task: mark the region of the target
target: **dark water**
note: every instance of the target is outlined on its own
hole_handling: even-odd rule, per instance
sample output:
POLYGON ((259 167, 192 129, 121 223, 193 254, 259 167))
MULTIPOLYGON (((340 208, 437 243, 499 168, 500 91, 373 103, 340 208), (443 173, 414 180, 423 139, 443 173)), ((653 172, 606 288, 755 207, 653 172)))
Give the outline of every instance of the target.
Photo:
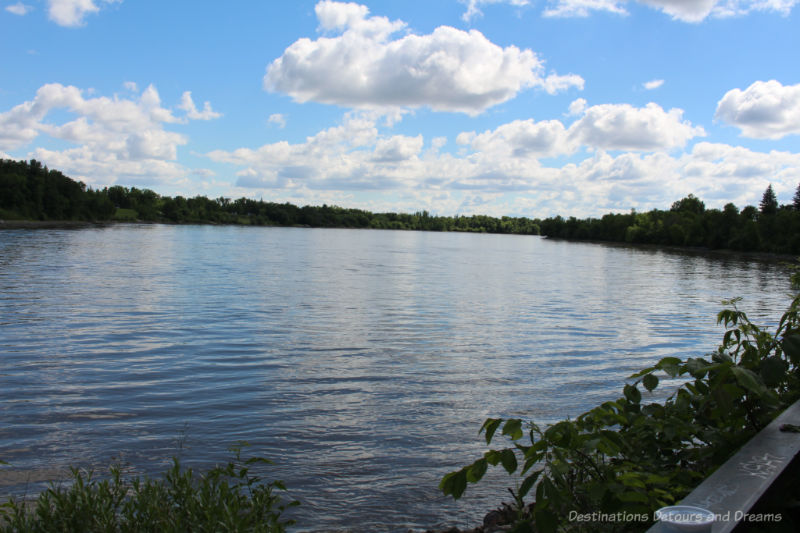
POLYGON ((0 468, 0 495, 35 492, 70 464, 102 469, 112 460, 121 460, 132 472, 156 474, 178 453, 189 465, 202 467, 228 458, 227 447, 241 439, 250 442, 249 452, 276 460, 270 475, 282 478, 302 505, 297 511, 298 531, 404 531, 442 525, 476 525, 487 510, 506 498, 509 479, 499 472, 483 485, 469 488, 465 499, 455 504, 438 494, 440 476, 477 458, 484 449, 477 431, 486 416, 522 416, 545 422, 575 415, 619 393, 625 377, 667 355, 702 355, 717 346, 723 330, 714 323, 721 299, 743 296, 742 308, 763 321, 774 322, 788 302, 788 275, 780 265, 722 257, 550 241, 538 237, 416 232, 180 226, 155 225, 76 230, 0 231, 0 458, 12 465, 0 468))

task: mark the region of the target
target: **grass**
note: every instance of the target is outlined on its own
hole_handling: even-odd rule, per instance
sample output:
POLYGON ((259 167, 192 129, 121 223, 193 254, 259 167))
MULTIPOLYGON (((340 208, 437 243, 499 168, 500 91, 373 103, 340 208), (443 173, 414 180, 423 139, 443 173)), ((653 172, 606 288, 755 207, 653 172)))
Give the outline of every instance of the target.
POLYGON ((205 473, 197 474, 190 468, 183 468, 177 458, 160 479, 134 477, 124 480, 119 466, 110 466, 108 479, 96 479, 91 472, 83 472, 74 468, 68 483, 53 484, 33 502, 18 501, 12 498, 0 506, 0 533, 73 532, 214 532, 218 531, 282 533, 295 522, 281 516, 288 507, 299 505, 297 501, 283 503, 280 492, 286 489, 281 481, 264 481, 250 471, 254 466, 271 464, 269 460, 259 457, 243 459, 240 454, 243 443, 232 448, 234 458, 223 466, 217 466, 205 473))

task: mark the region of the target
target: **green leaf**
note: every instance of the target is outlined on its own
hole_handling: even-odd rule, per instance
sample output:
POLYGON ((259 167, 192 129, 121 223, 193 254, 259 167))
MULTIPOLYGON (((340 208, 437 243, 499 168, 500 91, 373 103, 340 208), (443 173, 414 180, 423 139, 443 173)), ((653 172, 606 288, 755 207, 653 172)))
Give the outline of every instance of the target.
POLYGON ((643 481, 641 480, 641 476, 633 472, 628 472, 621 474, 618 478, 623 485, 627 487, 632 487, 645 489, 646 487, 643 481))
POLYGON ((599 432, 605 439, 612 442, 621 449, 627 447, 626 443, 622 436, 618 432, 609 430, 603 430, 599 432))
POLYGON ((484 454, 484 456, 490 465, 495 466, 501 462, 502 458, 502 451, 496 450, 490 450, 484 454))
POLYGON ((487 470, 487 460, 485 457, 474 462, 469 468, 467 472, 466 480, 472 483, 477 483, 483 477, 487 470))
POLYGON ((671 377, 676 377, 679 373, 679 367, 682 361, 678 358, 674 357, 665 357, 660 360, 656 367, 662 370, 666 373, 671 377))
POLYGON ((658 369, 658 365, 653 367, 649 367, 639 371, 627 377, 629 378, 626 379, 634 379, 653 372, 654 371, 658 369))
POLYGON ((536 482, 541 474, 542 474, 542 470, 539 470, 532 473, 524 479, 520 487, 518 494, 521 499, 525 497, 536 482))
POLYGON ((726 352, 722 351, 718 351, 712 355, 712 361, 719 363, 733 363, 733 360, 730 355, 726 352))
POLYGON ((515 453, 512 449, 504 449, 501 453, 501 462, 504 469, 510 474, 516 470, 517 466, 517 461, 515 453))
POLYGON ((708 372, 727 365, 726 363, 709 364, 707 361, 699 358, 694 358, 687 361, 686 367, 691 375, 696 378, 703 378, 708 372))
POLYGON ((490 444, 494 434, 501 423, 503 419, 497 418, 487 418, 483 425, 480 427, 479 433, 484 430, 487 432, 485 436, 487 444, 490 444))
POLYGON ((621 447, 615 439, 611 439, 606 436, 599 439, 595 449, 608 456, 614 456, 620 453, 621 447))
POLYGON ((571 442, 576 433, 573 423, 568 420, 564 420, 550 427, 545 433, 546 437, 556 446, 565 447, 569 447, 571 442))
POLYGON ((456 472, 452 472, 444 476, 439 485, 440 490, 446 495, 452 495, 455 500, 459 499, 463 494, 466 488, 467 482, 466 469, 462 469, 456 472))
POLYGON ((623 391, 625 396, 629 402, 636 404, 640 403, 641 399, 641 394, 637 387, 633 385, 626 384, 623 391))
POLYGON ((766 392, 764 386, 760 381, 760 379, 753 371, 737 365, 737 366, 730 367, 738 383, 744 388, 760 396, 766 392))
POLYGON ((522 421, 519 419, 509 419, 505 424, 502 431, 502 435, 509 435, 512 440, 516 440, 522 438, 523 432, 521 427, 522 421))
POLYGON ((776 387, 787 378, 787 365, 785 361, 779 357, 770 357, 763 360, 760 370, 760 374, 764 384, 768 387, 776 387))
POLYGON ((792 363, 796 365, 800 364, 800 334, 792 334, 784 337, 781 343, 784 352, 789 358, 792 363))
POLYGON ((652 392, 658 385, 659 381, 659 378, 653 374, 646 374, 642 380, 643 385, 647 390, 652 392))

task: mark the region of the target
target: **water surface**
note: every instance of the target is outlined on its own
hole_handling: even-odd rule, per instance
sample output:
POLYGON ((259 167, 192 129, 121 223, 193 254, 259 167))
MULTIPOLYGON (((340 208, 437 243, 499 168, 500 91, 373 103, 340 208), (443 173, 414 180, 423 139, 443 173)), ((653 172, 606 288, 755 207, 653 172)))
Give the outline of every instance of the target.
POLYGON ((270 474, 283 479, 301 504, 296 531, 404 531, 443 525, 473 526, 506 496, 507 478, 499 472, 455 504, 438 494, 440 476, 475 460, 485 450, 477 433, 486 416, 521 416, 545 423, 576 415, 619 394, 625 377, 665 356, 704 355, 718 344, 723 330, 714 323, 722 299, 743 296, 743 308, 760 321, 774 322, 788 303, 788 276, 781 265, 725 257, 555 241, 526 236, 388 231, 194 226, 122 225, 104 228, 73 230, 12 230, 0 232, 0 458, 12 464, 0 470, 0 494, 33 493, 70 464, 102 469, 113 460, 123 461, 130 471, 155 475, 177 454, 189 465, 202 467, 227 459, 227 446, 246 439, 250 452, 277 461, 270 474))

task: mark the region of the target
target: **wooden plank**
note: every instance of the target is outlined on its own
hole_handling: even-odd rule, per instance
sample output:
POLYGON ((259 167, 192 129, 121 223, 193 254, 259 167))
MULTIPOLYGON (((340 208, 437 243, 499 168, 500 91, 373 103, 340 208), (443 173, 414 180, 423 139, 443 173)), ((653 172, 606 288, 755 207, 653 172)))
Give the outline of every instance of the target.
MULTIPOLYGON (((762 525, 768 530, 770 522, 774 523, 775 517, 752 515, 746 515, 786 467, 800 451, 800 433, 779 431, 782 424, 800 425, 800 400, 788 408, 770 424, 749 441, 733 456, 682 500, 680 504, 708 509, 718 517, 712 528, 712 533, 728 533, 744 520, 762 519, 762 525)), ((647 533, 666 533, 671 530, 663 523, 657 522, 647 533)))

